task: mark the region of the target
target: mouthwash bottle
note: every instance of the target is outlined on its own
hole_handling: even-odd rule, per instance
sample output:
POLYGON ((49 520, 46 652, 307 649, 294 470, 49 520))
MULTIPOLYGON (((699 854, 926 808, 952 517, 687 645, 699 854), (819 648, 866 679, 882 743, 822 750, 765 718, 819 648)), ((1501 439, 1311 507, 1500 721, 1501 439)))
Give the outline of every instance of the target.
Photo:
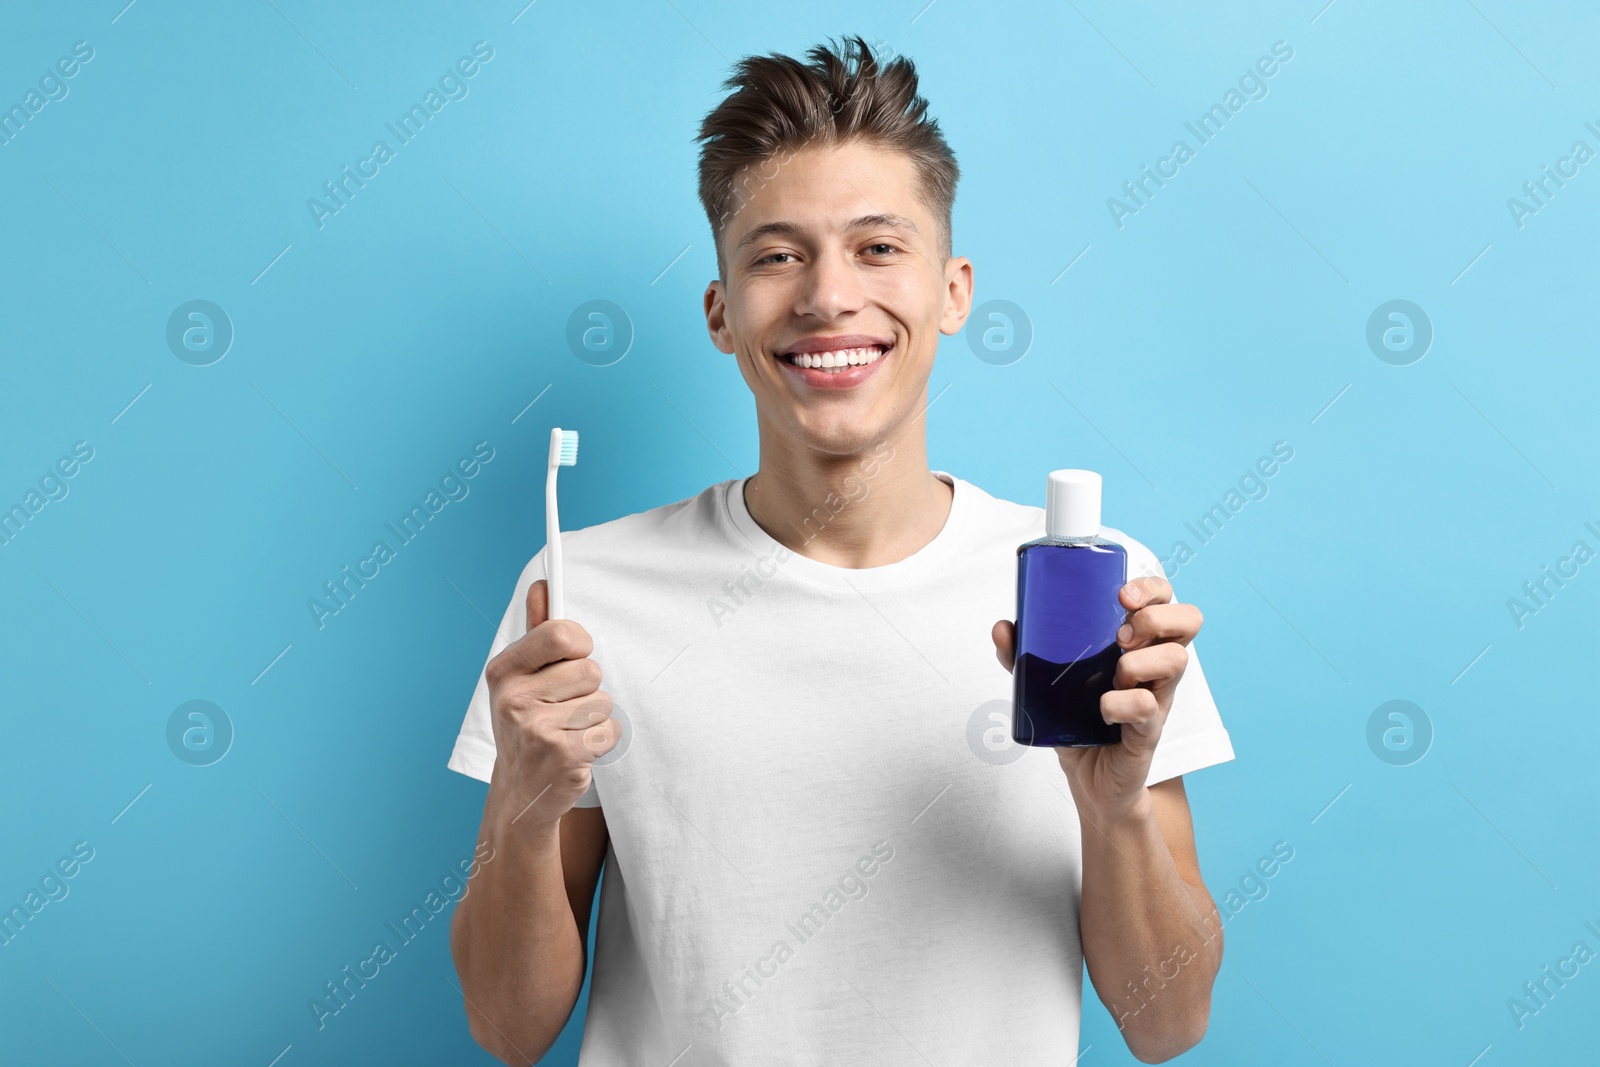
POLYGON ((1110 690, 1121 651, 1115 635, 1127 616, 1117 596, 1127 577, 1127 555, 1122 545, 1100 538, 1101 475, 1089 470, 1066 469, 1049 472, 1047 485, 1046 536, 1018 547, 1016 642, 1012 734, 1014 742, 1032 746, 1096 746, 1120 742, 1121 723, 1106 724, 1100 710, 1101 696, 1110 690))

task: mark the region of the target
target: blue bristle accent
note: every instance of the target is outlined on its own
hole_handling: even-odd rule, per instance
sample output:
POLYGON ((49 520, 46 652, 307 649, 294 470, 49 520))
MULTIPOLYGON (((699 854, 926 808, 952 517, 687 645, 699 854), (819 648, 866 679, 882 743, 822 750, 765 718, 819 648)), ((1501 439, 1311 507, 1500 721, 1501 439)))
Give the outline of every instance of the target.
POLYGON ((573 466, 577 463, 578 441, 578 431, 563 430, 561 434, 561 442, 559 460, 559 464, 565 466, 573 466))

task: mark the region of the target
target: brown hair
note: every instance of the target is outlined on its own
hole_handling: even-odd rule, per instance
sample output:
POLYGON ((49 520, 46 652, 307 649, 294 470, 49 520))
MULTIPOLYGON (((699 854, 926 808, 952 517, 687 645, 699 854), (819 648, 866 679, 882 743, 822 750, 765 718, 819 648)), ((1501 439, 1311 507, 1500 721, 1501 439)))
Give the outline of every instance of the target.
POLYGON ((939 224, 943 258, 951 257, 951 213, 960 171, 936 120, 926 117, 928 102, 918 94, 917 70, 910 59, 900 55, 883 64, 862 36, 846 37, 838 50, 819 45, 808 50, 809 65, 782 54, 743 57, 722 86, 734 91, 706 116, 695 139, 702 142, 699 165, 699 196, 710 223, 717 250, 719 277, 726 275, 721 242, 725 225, 745 202, 753 179, 764 184, 799 149, 815 143, 834 146, 858 140, 909 154, 919 177, 920 196, 939 224), (748 173, 758 167, 771 173, 748 173))

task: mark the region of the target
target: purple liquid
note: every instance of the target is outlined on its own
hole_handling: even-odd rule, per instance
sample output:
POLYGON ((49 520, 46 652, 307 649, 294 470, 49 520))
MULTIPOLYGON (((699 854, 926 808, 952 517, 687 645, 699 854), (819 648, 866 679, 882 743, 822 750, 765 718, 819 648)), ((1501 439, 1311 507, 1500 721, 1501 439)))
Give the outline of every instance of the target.
POLYGON ((1017 659, 1014 670, 1013 741, 1030 746, 1088 746, 1114 744, 1121 740, 1121 725, 1105 723, 1100 710, 1100 697, 1110 689, 1121 650, 1115 636, 1127 615, 1117 596, 1126 579, 1126 552, 1120 545, 1103 539, 1059 540, 1044 538, 1018 548, 1017 623, 1017 659))

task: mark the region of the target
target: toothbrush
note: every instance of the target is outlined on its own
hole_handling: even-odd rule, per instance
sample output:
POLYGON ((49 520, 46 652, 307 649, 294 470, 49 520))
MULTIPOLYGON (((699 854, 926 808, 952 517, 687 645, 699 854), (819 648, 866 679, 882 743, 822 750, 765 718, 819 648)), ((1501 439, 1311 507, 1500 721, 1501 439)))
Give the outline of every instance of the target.
POLYGON ((578 432, 554 427, 551 431, 546 490, 546 520, 547 532, 546 567, 548 582, 548 619, 564 618, 561 542, 557 503, 557 467, 575 465, 577 461, 578 432))

